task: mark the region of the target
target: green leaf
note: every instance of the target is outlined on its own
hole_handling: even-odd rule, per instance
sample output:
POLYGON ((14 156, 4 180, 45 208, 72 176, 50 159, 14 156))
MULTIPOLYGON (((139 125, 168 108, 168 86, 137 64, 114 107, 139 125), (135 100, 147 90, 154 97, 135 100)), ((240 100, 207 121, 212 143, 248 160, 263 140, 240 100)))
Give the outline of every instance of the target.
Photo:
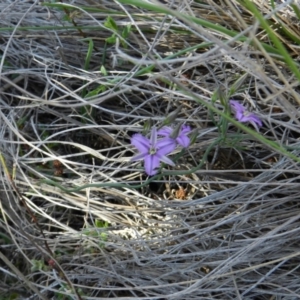
POLYGON ((216 102, 219 98, 219 88, 217 88, 213 93, 211 97, 211 100, 214 105, 216 102))
POLYGON ((142 133, 145 135, 149 132, 150 132, 151 129, 153 125, 153 120, 150 118, 148 119, 144 122, 143 129, 142 133))
POLYGON ((104 26, 107 28, 111 29, 115 32, 118 32, 118 27, 116 23, 112 17, 108 16, 105 22, 104 21, 104 26))
POLYGON ((102 85, 100 85, 100 86, 93 90, 92 90, 85 95, 85 98, 87 98, 99 95, 102 92, 106 91, 106 86, 102 85))
POLYGON ((12 244, 12 240, 6 235, 2 233, 0 233, 0 240, 4 241, 6 244, 12 244))
POLYGON ((43 270, 43 269, 45 266, 43 261, 39 260, 32 259, 34 260, 31 260, 32 265, 31 267, 31 271, 34 272, 34 271, 43 270))
POLYGON ((94 46, 93 39, 89 38, 88 39, 84 39, 84 41, 87 40, 88 42, 88 50, 86 56, 85 62, 84 64, 84 68, 85 70, 89 70, 90 62, 92 56, 92 52, 94 48, 94 46))
POLYGON ((182 105, 180 105, 177 109, 168 114, 164 120, 163 119, 162 126, 159 127, 161 127, 165 125, 168 125, 174 122, 178 116, 179 113, 182 109, 182 105))
POLYGON ((131 24, 127 25, 123 28, 121 35, 124 39, 127 39, 131 30, 131 24))
POLYGON ((108 228, 109 226, 109 225, 107 221, 103 221, 99 219, 96 219, 95 222, 95 224, 97 228, 108 228))
POLYGON ((101 64, 100 70, 101 74, 104 74, 102 75, 107 76, 108 74, 106 69, 103 64, 102 66, 101 64))
POLYGON ((137 77, 140 76, 147 74, 152 73, 152 70, 156 67, 153 65, 149 65, 151 66, 148 66, 136 72, 135 76, 137 77))
POLYGON ((294 4, 290 4, 290 5, 293 9, 298 19, 299 21, 300 19, 300 9, 298 8, 299 7, 294 4))
POLYGON ((236 93, 243 84, 246 79, 248 75, 246 72, 245 74, 238 78, 233 84, 230 88, 229 90, 228 97, 230 97, 236 93))
POLYGON ((198 135, 199 133, 197 129, 192 133, 192 135, 190 137, 190 145, 194 144, 197 140, 198 139, 198 135))
POLYGON ((105 39, 106 42, 110 44, 115 44, 116 42, 116 37, 114 33, 112 36, 105 39))
POLYGON ((300 39, 289 30, 285 25, 285 24, 278 20, 278 22, 279 22, 281 26, 279 28, 280 32, 281 31, 289 38, 295 43, 299 45, 300 45, 300 39))
POLYGON ((72 21, 70 17, 68 16, 70 15, 64 15, 64 18, 63 16, 62 21, 72 22, 70 21, 72 21))

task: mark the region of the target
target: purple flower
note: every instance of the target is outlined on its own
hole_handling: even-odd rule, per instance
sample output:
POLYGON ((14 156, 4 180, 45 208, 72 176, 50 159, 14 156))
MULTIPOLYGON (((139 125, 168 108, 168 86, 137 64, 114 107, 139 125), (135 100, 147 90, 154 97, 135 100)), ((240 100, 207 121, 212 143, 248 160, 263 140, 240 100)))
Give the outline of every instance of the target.
POLYGON ((230 100, 229 102, 231 107, 235 114, 235 117, 239 122, 244 123, 248 122, 252 124, 257 131, 259 131, 259 127, 263 126, 262 125, 262 122, 259 117, 255 115, 255 114, 248 111, 247 110, 246 108, 237 101, 233 100, 230 100))
POLYGON ((157 131, 155 127, 153 127, 151 133, 150 140, 140 134, 136 134, 132 136, 131 140, 131 144, 137 148, 140 153, 132 158, 131 160, 136 161, 144 158, 144 162, 145 172, 149 175, 155 175, 159 166, 161 161, 170 165, 175 166, 174 162, 167 157, 166 156, 174 150, 176 146, 174 142, 171 138, 166 138, 157 140, 157 131))
MULTIPOLYGON (((181 126, 178 136, 172 140, 186 149, 190 144, 190 139, 187 135, 191 130, 190 126, 185 125, 181 126)), ((167 137, 172 138, 170 137, 173 132, 173 129, 170 127, 166 126, 164 127, 158 131, 158 135, 167 137)))

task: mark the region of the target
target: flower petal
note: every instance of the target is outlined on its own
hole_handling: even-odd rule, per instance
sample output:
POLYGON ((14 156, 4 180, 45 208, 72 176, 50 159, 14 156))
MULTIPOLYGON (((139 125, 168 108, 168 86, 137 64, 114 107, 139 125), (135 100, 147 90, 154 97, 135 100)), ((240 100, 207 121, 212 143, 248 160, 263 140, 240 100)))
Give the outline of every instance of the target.
POLYGON ((185 135, 181 134, 181 136, 180 134, 176 140, 178 144, 185 148, 186 148, 190 145, 190 141, 189 137, 188 137, 185 135))
POLYGON ((152 155, 147 155, 145 158, 144 166, 145 168, 145 172, 150 176, 154 175, 158 172, 157 171, 158 166, 159 168, 160 160, 156 154, 152 155))
POLYGON ((161 156, 163 157, 160 157, 160 160, 163 162, 172 166, 175 166, 175 164, 172 160, 165 156, 161 156))
POLYGON ((151 131, 150 144, 151 147, 155 147, 155 146, 157 142, 157 132, 156 127, 153 127, 151 131))
POLYGON ((158 130, 157 135, 168 137, 169 137, 172 132, 172 128, 167 126, 164 126, 164 127, 158 130))
POLYGON ((250 115, 239 114, 239 115, 238 117, 236 113, 236 118, 239 122, 244 123, 249 122, 251 119, 250 115))
POLYGON ((247 115, 245 113, 243 116, 239 121, 242 122, 246 122, 255 123, 260 126, 262 126, 262 122, 261 122, 260 118, 253 113, 251 113, 247 115))
POLYGON ((262 122, 258 116, 257 116, 253 113, 248 112, 244 106, 239 103, 239 102, 234 100, 230 100, 229 102, 233 111, 235 112, 235 117, 239 122, 243 123, 250 122, 255 128, 258 132, 260 126, 262 126, 262 122))
POLYGON ((140 134, 134 134, 131 139, 131 144, 137 148, 139 152, 144 153, 148 153, 148 152, 150 148, 150 142, 147 138, 140 134))
POLYGON ((146 155, 148 155, 148 151, 147 153, 140 153, 134 156, 129 160, 133 161, 137 161, 145 158, 146 155))
POLYGON ((240 122, 246 122, 248 121, 247 116, 246 117, 243 110, 243 112, 239 111, 235 111, 235 118, 240 122))
POLYGON ((261 127, 263 125, 261 119, 257 116, 254 114, 251 115, 251 120, 248 121, 253 122, 254 122, 259 126, 261 127))
POLYGON ((252 115, 251 119, 249 119, 249 121, 253 126, 256 130, 257 131, 259 131, 259 127, 263 126, 262 125, 262 122, 256 115, 252 115))
POLYGON ((166 138, 159 140, 156 145, 157 152, 156 153, 156 154, 159 153, 159 156, 163 156, 171 153, 176 147, 176 141, 173 139, 169 138, 166 138))
POLYGON ((183 125, 181 129, 180 135, 181 134, 185 134, 185 135, 191 132, 191 127, 187 125, 183 125))
POLYGON ((231 106, 231 107, 235 112, 242 113, 247 109, 241 104, 237 101, 233 100, 230 100, 229 102, 231 106))
POLYGON ((259 129, 258 125, 254 122, 250 121, 250 122, 257 132, 259 132, 259 129))

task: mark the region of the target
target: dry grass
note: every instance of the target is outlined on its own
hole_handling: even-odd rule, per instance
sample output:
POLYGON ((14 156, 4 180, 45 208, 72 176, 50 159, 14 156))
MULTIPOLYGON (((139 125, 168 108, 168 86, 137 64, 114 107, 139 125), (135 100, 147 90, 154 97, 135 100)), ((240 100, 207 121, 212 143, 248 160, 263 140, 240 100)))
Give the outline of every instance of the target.
MULTIPOLYGON (((216 31, 161 14, 108 1, 74 0, 72 6, 89 6, 90 10, 63 10, 31 1, 0 2, 1 57, 0 116, 0 149, 2 156, 0 219, 0 299, 200 299, 300 299, 299 245, 300 241, 299 164, 230 124, 225 139, 220 142, 220 129, 213 121, 207 107, 194 100, 196 95, 209 104, 217 89, 225 93, 240 76, 245 75, 245 80, 233 98, 244 102, 262 118, 264 125, 260 132, 263 137, 289 148, 295 156, 299 155, 299 92, 298 81, 283 61, 258 46, 254 47, 216 31), (143 130, 144 123, 151 118, 158 125, 181 104, 181 109, 175 122, 185 122, 198 132, 196 142, 185 152, 173 152, 178 161, 175 168, 164 167, 160 176, 148 181, 140 163, 129 161, 135 153, 129 142, 132 134, 143 130), (116 11, 110 15, 122 30, 129 23, 132 27, 126 43, 105 44, 105 39, 113 34, 103 25, 110 10, 116 11), (205 48, 197 47, 174 57, 169 55, 207 41, 205 48), (153 70, 139 76, 136 72, 153 65, 153 70), (89 64, 86 59, 89 47, 92 52, 89 64), (103 63, 107 73, 99 71, 103 63), (93 44, 83 38, 93 38, 93 44)), ((269 40, 252 15, 235 1, 180 1, 172 6, 171 1, 161 1, 171 9, 207 20, 271 45, 269 40)), ((299 22, 288 2, 279 4, 276 18, 267 1, 255 1, 256 5, 275 27, 279 19, 297 36, 299 31, 299 22)), ((293 58, 298 59, 299 47, 281 32, 277 31, 278 36, 293 58)), ((215 106, 222 111, 222 105, 218 100, 215 106)), ((214 113, 215 120, 222 119, 214 113)))

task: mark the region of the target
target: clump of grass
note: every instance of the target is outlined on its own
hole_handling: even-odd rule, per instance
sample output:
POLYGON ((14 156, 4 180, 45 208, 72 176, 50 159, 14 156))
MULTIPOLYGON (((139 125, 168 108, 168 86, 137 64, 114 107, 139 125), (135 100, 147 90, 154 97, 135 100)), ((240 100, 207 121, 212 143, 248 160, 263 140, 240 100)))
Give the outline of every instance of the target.
POLYGON ((299 80, 298 45, 299 9, 292 2, 226 1, 226 5, 212 1, 167 3, 120 0, 99 2, 87 1, 36 3, 22 2, 12 8, 12 3, 0 3, 1 59, 0 113, 1 125, 1 147, 0 256, 0 299, 105 299, 109 298, 178 299, 294 299, 299 297, 299 228, 298 182, 299 178, 299 80), (163 165, 155 176, 147 177, 142 163, 130 161, 135 152, 129 143, 133 133, 149 134, 152 126, 169 125, 169 116, 174 127, 184 123, 192 128, 191 145, 185 150, 177 148, 170 155, 176 166, 163 165), (263 126, 257 131, 247 123, 240 123, 231 112, 229 102, 233 98, 262 120, 263 126))

